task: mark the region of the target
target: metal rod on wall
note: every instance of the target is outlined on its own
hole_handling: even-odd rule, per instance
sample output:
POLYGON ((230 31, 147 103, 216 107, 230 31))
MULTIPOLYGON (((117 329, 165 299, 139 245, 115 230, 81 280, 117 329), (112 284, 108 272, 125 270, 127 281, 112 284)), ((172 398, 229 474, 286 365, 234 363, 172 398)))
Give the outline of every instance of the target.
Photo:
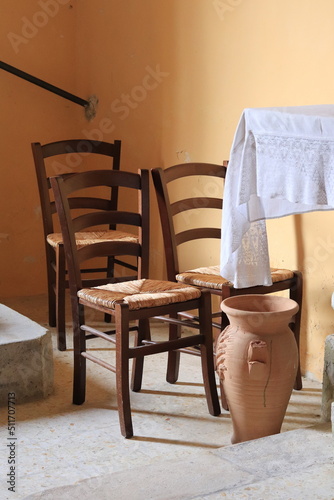
POLYGON ((64 98, 84 107, 86 116, 89 120, 95 116, 96 112, 95 108, 97 103, 97 99, 96 96, 92 96, 89 100, 85 100, 75 95, 46 82, 12 66, 4 62, 0 61, 0 68, 23 79, 32 83, 64 98))

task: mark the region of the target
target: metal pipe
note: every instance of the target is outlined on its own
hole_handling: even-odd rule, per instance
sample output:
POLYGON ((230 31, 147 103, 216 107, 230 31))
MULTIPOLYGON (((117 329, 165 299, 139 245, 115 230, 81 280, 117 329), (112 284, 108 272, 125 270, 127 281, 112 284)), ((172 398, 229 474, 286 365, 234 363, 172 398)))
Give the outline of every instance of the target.
POLYGON ((89 101, 85 100, 70 93, 59 88, 40 79, 35 77, 4 62, 0 61, 0 68, 19 77, 32 83, 47 90, 60 96, 71 101, 84 107, 86 107, 90 105, 89 101))

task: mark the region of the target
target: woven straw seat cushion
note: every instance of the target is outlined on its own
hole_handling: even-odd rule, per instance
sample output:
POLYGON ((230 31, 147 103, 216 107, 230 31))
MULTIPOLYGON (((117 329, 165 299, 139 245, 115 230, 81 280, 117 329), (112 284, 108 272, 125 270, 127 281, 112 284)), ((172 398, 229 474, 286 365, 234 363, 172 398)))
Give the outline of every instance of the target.
MULTIPOLYGON (((91 244, 100 242, 109 241, 114 241, 118 240, 132 242, 138 242, 138 237, 129 233, 115 230, 108 230, 104 231, 96 231, 76 232, 76 241, 78 248, 91 244)), ((55 248, 59 245, 63 243, 62 233, 52 233, 47 236, 47 240, 50 245, 55 248)))
MULTIPOLYGON (((184 272, 175 276, 177 281, 185 284, 220 290, 224 286, 233 287, 233 284, 228 280, 220 276, 220 265, 215 266, 204 267, 184 272)), ((290 279, 295 275, 291 270, 283 269, 271 268, 271 274, 273 283, 290 279)))
POLYGON ((130 310, 137 310, 143 308, 162 306, 174 303, 182 302, 199 298, 201 294, 200 289, 179 283, 164 281, 145 279, 131 281, 104 285, 87 289, 81 289, 78 293, 78 297, 90 303, 105 307, 109 309, 114 309, 116 304, 120 303, 124 303, 128 304, 130 310))

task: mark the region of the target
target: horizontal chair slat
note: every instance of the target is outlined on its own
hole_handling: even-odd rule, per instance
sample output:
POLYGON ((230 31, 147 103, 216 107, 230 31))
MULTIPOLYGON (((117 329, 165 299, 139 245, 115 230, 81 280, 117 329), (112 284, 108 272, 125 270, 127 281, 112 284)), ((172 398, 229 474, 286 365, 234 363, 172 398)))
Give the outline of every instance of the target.
POLYGON ((178 245, 195 239, 199 239, 212 238, 220 239, 221 235, 221 229, 217 228, 197 228, 183 231, 175 235, 176 244, 178 245))

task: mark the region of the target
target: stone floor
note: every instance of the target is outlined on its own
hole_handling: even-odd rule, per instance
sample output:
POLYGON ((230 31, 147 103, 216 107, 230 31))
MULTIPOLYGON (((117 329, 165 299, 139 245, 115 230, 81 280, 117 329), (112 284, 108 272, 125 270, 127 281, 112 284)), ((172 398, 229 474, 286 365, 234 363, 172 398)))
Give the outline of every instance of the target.
MULTIPOLYGON (((72 380, 72 357, 69 326, 69 351, 59 353, 54 347, 54 365, 55 387, 53 395, 44 400, 18 405, 16 409, 16 429, 17 473, 15 493, 8 490, 6 475, 9 471, 5 452, 0 464, 0 499, 65 499, 69 498, 130 499, 236 498, 257 499, 334 499, 333 439, 329 425, 320 425, 321 386, 319 382, 304 379, 303 390, 293 392, 280 435, 238 445, 230 445, 232 426, 229 413, 224 411, 219 417, 211 417, 207 411, 201 376, 199 358, 182 354, 179 382, 172 386, 165 381, 166 358, 164 354, 149 357, 145 362, 142 392, 131 394, 133 420, 135 437, 127 441, 120 435, 116 404, 114 375, 95 364, 88 363, 87 399, 83 406, 74 406, 71 402, 72 380)), ((0 301, 46 327, 46 297, 37 297, 0 301)), ((1 408, 1 443, 8 443, 7 409, 1 408)), ((113 357, 113 350, 94 340, 90 345, 92 349, 99 349, 108 358, 113 357)), ((159 328, 157 333, 164 335, 163 329, 159 328)))

